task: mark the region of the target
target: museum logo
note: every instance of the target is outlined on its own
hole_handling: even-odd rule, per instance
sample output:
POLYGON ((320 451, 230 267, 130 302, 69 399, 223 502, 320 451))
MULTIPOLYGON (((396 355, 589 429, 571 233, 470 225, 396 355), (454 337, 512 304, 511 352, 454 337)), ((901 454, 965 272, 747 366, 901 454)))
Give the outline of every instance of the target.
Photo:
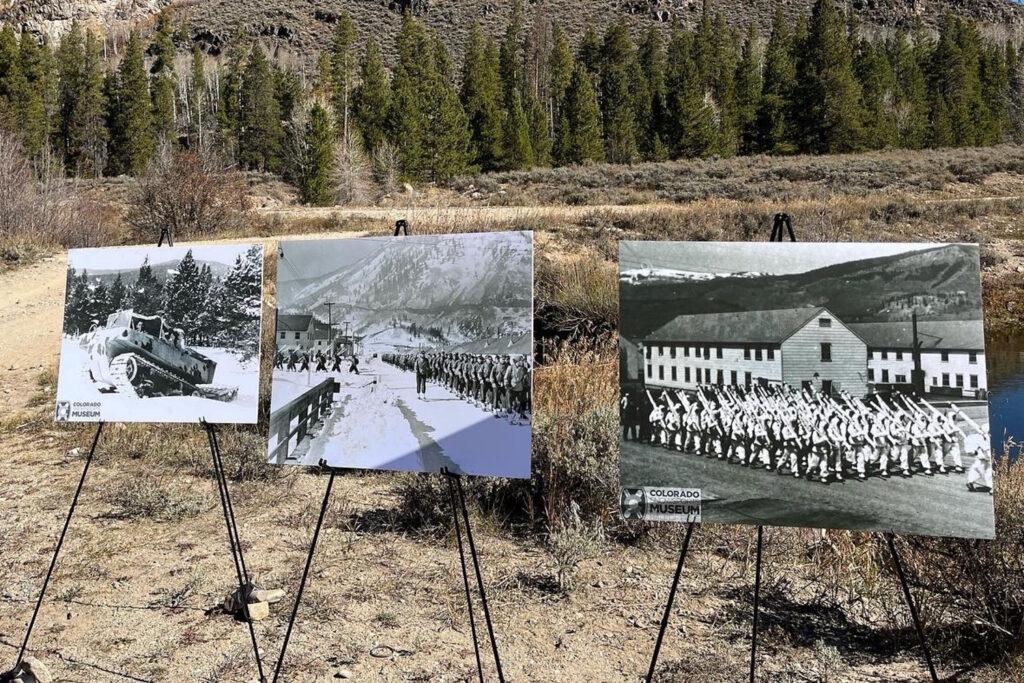
POLYGON ((622 488, 620 501, 623 518, 629 520, 662 521, 700 523, 701 519, 701 489, 661 487, 646 487, 642 488, 622 488))

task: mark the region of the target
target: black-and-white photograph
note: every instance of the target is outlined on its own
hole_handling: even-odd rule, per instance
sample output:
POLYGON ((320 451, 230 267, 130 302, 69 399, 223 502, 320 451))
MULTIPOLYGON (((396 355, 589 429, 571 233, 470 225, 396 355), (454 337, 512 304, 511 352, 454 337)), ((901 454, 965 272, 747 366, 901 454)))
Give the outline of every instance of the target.
POLYGON ((533 245, 531 232, 487 233, 282 242, 279 249, 277 319, 268 459, 270 463, 526 478, 530 476, 532 421, 532 339, 533 245))
POLYGON ((993 484, 979 250, 976 244, 934 244, 623 242, 620 246, 620 346, 621 484, 624 489, 666 486, 700 490, 703 522, 849 529, 977 538, 994 537, 993 484))
POLYGON ((165 422, 256 423, 258 410, 260 333, 264 250, 257 244, 216 246, 79 249, 69 251, 56 410, 57 421, 84 422, 165 422))

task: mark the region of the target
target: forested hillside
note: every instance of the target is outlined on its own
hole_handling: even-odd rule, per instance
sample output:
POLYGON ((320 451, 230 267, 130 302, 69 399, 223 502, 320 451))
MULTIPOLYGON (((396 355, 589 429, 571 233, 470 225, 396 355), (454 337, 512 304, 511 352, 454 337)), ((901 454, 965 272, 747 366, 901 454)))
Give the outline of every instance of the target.
POLYGON ((885 148, 983 146, 1024 138, 1024 63, 1019 42, 984 33, 974 21, 945 13, 932 32, 921 21, 882 33, 867 30, 834 0, 816 0, 810 12, 793 18, 780 10, 765 30, 751 22, 743 30, 712 2, 704 3, 692 28, 678 20, 667 33, 653 25, 638 35, 622 16, 606 25, 588 25, 575 43, 560 18, 533 13, 532 23, 518 0, 497 40, 480 25, 472 26, 456 60, 447 32, 432 30, 414 11, 405 11, 393 45, 384 45, 343 11, 335 17, 332 42, 307 69, 269 55, 263 41, 237 40, 214 59, 173 7, 159 14, 151 31, 132 31, 122 45, 74 23, 56 44, 7 25, 0 35, 0 121, 17 133, 29 157, 76 176, 145 173, 158 148, 213 151, 229 165, 278 173, 300 188, 302 200, 313 205, 349 201, 373 175, 379 181, 442 181, 474 171, 511 170, 543 166, 753 154, 836 153, 885 148))

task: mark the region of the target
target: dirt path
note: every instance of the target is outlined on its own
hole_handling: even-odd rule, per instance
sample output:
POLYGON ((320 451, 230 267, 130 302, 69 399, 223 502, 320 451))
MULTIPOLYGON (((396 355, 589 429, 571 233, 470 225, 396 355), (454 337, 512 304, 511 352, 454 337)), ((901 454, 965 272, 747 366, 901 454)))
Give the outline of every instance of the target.
POLYGON ((55 364, 59 348, 66 268, 66 256, 61 254, 0 275, 0 328, 5 332, 0 338, 0 413, 7 415, 23 407, 31 396, 31 388, 40 371, 55 364))

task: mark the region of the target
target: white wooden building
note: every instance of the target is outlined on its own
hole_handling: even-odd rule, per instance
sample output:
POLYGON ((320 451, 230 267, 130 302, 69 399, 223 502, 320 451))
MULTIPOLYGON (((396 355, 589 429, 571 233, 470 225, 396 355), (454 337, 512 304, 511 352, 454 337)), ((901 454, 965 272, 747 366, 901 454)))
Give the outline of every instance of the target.
MULTIPOLYGON (((645 337, 641 343, 643 381, 650 386, 692 390, 702 385, 745 385, 783 382, 796 387, 811 387, 828 392, 844 390, 857 397, 911 383, 913 334, 911 322, 859 323, 845 324, 823 306, 728 313, 681 315, 645 337)), ((926 392, 946 396, 982 396, 986 390, 983 323, 979 321, 925 321, 918 324, 926 392)))
MULTIPOLYGON (((921 343, 921 365, 925 375, 925 392, 938 395, 974 397, 984 396, 987 391, 986 361, 984 351, 984 328, 982 320, 964 321, 921 321, 918 325, 918 338, 921 343)), ((911 322, 851 323, 851 328, 869 343, 868 380, 872 388, 880 390, 887 386, 910 383, 913 366, 913 331, 911 322)))
POLYGON ((867 343, 823 306, 728 313, 681 315, 645 337, 642 344, 644 359, 644 382, 649 385, 693 390, 702 385, 750 385, 754 383, 785 383, 798 387, 808 386, 828 392, 843 390, 855 395, 865 395, 868 390, 867 367, 867 343))
POLYGON ((276 334, 278 348, 293 347, 308 349, 316 348, 325 349, 330 346, 331 335, 329 326, 309 314, 278 314, 277 319, 276 334))

